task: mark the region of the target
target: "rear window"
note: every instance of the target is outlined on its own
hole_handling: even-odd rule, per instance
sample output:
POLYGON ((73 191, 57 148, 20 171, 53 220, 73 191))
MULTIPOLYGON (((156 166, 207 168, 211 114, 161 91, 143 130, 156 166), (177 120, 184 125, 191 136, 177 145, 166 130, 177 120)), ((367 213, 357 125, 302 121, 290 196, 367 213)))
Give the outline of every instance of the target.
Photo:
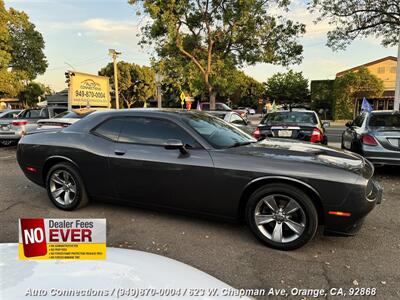
POLYGON ((82 114, 79 114, 75 112, 71 111, 65 111, 55 116, 54 118, 77 118, 79 119, 84 117, 88 115, 94 111, 92 111, 82 114))
POLYGON ((369 122, 369 126, 372 127, 395 127, 400 128, 400 114, 373 114, 370 119, 369 122))
POLYGON ((317 124, 317 120, 315 114, 311 112, 297 112, 294 111, 290 112, 280 112, 268 113, 265 117, 261 122, 261 123, 266 125, 279 124, 303 124, 301 123, 308 124, 317 124))

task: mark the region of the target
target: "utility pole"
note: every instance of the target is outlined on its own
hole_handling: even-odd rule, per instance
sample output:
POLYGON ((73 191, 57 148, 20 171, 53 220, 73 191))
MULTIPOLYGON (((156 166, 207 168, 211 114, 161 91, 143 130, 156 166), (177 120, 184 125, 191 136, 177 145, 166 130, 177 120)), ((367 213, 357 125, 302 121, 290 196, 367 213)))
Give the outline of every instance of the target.
POLYGON ((394 109, 395 111, 399 111, 400 109, 400 36, 399 34, 398 49, 397 63, 396 82, 396 86, 394 104, 394 109))
POLYGON ((155 77, 156 85, 157 104, 157 107, 160 108, 162 107, 162 102, 161 87, 162 79, 163 81, 163 77, 162 75, 157 73, 155 77))
POLYGON ((112 58, 113 59, 114 73, 114 88, 116 104, 116 109, 119 109, 119 95, 118 84, 117 67, 117 63, 116 61, 119 54, 120 56, 121 52, 117 52, 115 49, 109 49, 109 54, 112 58))

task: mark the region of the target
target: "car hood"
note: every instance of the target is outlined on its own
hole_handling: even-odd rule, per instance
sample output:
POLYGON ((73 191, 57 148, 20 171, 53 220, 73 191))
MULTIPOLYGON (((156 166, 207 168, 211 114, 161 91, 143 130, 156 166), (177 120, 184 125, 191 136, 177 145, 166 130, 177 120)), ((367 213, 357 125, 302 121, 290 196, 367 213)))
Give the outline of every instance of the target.
POLYGON ((264 157, 269 159, 288 160, 299 162, 306 162, 320 164, 343 169, 356 173, 369 179, 373 174, 374 170, 373 166, 360 155, 344 150, 336 149, 331 147, 288 139, 267 139, 245 146, 228 149, 236 153, 258 157, 264 157))

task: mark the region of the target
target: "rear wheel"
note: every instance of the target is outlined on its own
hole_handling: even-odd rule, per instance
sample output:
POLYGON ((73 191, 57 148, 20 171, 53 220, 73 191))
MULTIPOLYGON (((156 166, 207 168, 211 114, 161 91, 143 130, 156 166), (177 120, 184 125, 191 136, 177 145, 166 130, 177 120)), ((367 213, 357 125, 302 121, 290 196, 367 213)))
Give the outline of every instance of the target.
POLYGON ((285 184, 276 183, 267 185, 255 191, 250 198, 247 204, 246 211, 246 219, 252 231, 258 239, 270 247, 281 250, 292 250, 301 247, 314 237, 318 226, 318 215, 315 206, 309 197, 301 190, 295 187, 285 184))
POLYGON ((46 181, 46 187, 49 198, 55 206, 63 210, 73 210, 84 206, 88 203, 88 199, 82 179, 77 169, 72 165, 68 163, 60 163, 55 165, 49 170, 46 181))

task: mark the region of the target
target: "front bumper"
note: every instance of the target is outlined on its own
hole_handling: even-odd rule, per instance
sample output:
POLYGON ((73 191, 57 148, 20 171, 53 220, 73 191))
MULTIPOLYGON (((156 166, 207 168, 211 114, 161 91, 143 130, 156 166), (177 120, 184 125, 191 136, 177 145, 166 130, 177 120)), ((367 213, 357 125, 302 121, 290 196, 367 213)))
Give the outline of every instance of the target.
POLYGON ((378 183, 371 179, 369 179, 366 193, 361 197, 360 193, 356 191, 351 192, 347 199, 341 206, 340 208, 336 207, 330 207, 326 209, 325 216, 325 228, 324 232, 326 235, 345 236, 350 236, 356 234, 361 228, 365 218, 373 209, 378 204, 382 203, 383 193, 383 188, 378 183), (346 217, 329 214, 330 211, 339 211, 350 212, 352 216, 346 217))

